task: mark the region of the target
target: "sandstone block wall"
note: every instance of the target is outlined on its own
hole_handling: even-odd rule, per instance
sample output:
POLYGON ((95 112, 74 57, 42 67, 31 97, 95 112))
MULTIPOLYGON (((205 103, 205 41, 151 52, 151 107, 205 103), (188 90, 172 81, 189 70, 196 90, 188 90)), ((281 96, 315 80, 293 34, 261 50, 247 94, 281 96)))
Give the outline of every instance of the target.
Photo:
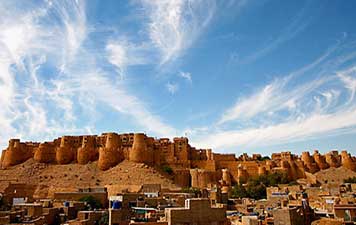
POLYGON ((41 143, 37 149, 35 150, 34 159, 35 160, 38 162, 43 163, 50 163, 55 162, 56 158, 56 154, 55 147, 53 143, 43 142, 45 143, 41 143))
POLYGON ((211 208, 209 199, 190 199, 185 202, 185 208, 169 208, 165 209, 165 217, 169 225, 182 224, 210 225, 225 225, 229 224, 228 220, 226 217, 226 209, 222 208, 211 208))
POLYGON ((181 187, 190 187, 191 185, 191 181, 190 170, 188 169, 179 169, 174 171, 174 183, 181 187))
POLYGON ((209 184, 216 184, 218 180, 217 177, 217 173, 212 171, 208 171, 200 169, 192 169, 190 170, 191 180, 191 186, 194 187, 203 189, 208 187, 209 184))

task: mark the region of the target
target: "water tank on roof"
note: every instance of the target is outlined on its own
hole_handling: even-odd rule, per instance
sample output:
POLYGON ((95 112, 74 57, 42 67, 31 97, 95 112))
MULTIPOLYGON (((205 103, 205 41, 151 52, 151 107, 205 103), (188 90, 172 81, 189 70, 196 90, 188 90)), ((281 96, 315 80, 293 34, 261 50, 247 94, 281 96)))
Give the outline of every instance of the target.
POLYGON ((70 202, 66 201, 65 200, 64 205, 65 207, 69 207, 70 206, 70 202))
POLYGON ((112 209, 120 209, 122 205, 123 204, 119 201, 114 201, 112 204, 112 209))

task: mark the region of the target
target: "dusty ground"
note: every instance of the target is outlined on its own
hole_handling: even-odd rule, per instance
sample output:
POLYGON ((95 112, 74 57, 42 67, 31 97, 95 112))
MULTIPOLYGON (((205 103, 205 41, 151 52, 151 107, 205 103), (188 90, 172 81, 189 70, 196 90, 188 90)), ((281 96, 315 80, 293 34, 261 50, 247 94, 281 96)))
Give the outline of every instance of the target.
POLYGON ((340 168, 331 168, 324 170, 322 170, 314 174, 316 177, 316 179, 322 184, 326 182, 324 181, 328 181, 328 183, 343 183, 344 179, 346 179, 352 177, 356 177, 356 172, 354 172, 348 169, 343 167, 338 167, 340 168))
POLYGON ((177 189, 178 187, 170 180, 153 168, 146 165, 125 161, 106 171, 99 170, 97 166, 97 162, 93 162, 86 165, 73 164, 61 165, 38 163, 31 159, 23 163, 4 170, 0 170, 0 188, 6 186, 9 181, 14 182, 33 184, 39 185, 37 190, 39 195, 44 196, 49 195, 55 191, 73 191, 81 187, 101 187, 105 186, 109 189, 115 189, 117 190, 127 188, 131 190, 137 190, 142 184, 149 183, 158 183, 162 185, 162 188, 177 189))
POLYGON ((312 221, 312 225, 342 225, 343 223, 342 221, 334 219, 324 218, 313 222, 312 221))

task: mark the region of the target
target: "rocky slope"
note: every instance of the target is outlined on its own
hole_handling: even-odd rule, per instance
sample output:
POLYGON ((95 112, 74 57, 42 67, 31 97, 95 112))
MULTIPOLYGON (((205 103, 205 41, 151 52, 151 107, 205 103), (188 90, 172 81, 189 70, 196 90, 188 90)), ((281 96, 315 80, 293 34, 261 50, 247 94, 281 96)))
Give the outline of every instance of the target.
POLYGON ((42 197, 50 196, 54 191, 74 191, 78 188, 97 187, 107 187, 109 191, 113 191, 117 192, 124 189, 134 190, 138 191, 141 185, 147 183, 158 183, 162 185, 162 188, 176 189, 178 188, 170 179, 159 173, 156 169, 143 164, 130 162, 125 160, 116 166, 106 171, 101 171, 98 167, 96 162, 89 163, 85 165, 75 164, 60 165, 52 164, 37 163, 32 158, 23 163, 9 168, 0 170, 0 189, 5 187, 10 182, 33 184, 38 185, 37 194, 42 197))

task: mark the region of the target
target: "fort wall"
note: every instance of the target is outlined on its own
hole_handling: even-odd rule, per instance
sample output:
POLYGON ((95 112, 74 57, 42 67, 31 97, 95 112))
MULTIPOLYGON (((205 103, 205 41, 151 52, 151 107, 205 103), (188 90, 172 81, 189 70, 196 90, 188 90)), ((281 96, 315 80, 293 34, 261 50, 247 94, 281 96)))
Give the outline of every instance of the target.
POLYGON ((262 157, 260 154, 249 155, 245 153, 237 157, 233 154, 218 154, 209 149, 198 149, 191 147, 186 137, 179 137, 172 140, 165 138, 158 139, 149 137, 142 133, 127 133, 123 134, 111 133, 104 133, 100 135, 74 136, 64 136, 50 142, 38 143, 27 142, 23 143, 18 139, 11 139, 7 148, 1 154, 1 166, 5 168, 19 164, 33 157, 35 161, 42 163, 52 163, 63 164, 74 163, 85 164, 96 161, 100 170, 107 170, 124 160, 160 167, 166 165, 174 169, 173 180, 182 187, 189 186, 202 188, 219 183, 226 186, 241 182, 245 182, 250 178, 277 172, 285 173, 293 180, 306 177, 306 172, 313 173, 331 167, 337 167, 341 166, 356 171, 356 159, 344 150, 339 154, 336 150, 323 155, 316 151, 311 156, 309 152, 303 152, 300 157, 287 152, 276 153, 272 154, 272 160, 260 161, 262 157))
POLYGON ((104 170, 106 170, 116 165, 125 158, 121 149, 121 139, 119 135, 115 133, 109 133, 107 134, 106 135, 106 141, 105 146, 99 148, 99 154, 98 165, 99 169, 104 170))
POLYGON ((77 157, 77 149, 81 143, 82 136, 63 136, 61 139, 60 146, 56 148, 56 160, 58 164, 68 164, 74 161, 76 161, 77 157))
POLYGON ((41 143, 35 151, 34 156, 34 160, 40 163, 51 163, 55 162, 56 158, 56 154, 55 147, 54 143, 44 142, 45 143, 41 143))
POLYGON ((99 157, 98 150, 96 143, 96 136, 83 136, 82 142, 82 146, 78 148, 77 153, 77 160, 79 164, 84 164, 82 165, 89 163, 89 162, 98 160, 98 155, 99 157))
POLYGON ((356 171, 356 163, 349 153, 346 152, 348 151, 342 151, 341 154, 341 162, 342 166, 349 169, 353 171, 356 171))
POLYGON ((21 143, 19 139, 10 139, 8 148, 6 149, 3 157, 2 166, 6 168, 7 167, 19 164, 23 162, 32 157, 33 157, 33 153, 25 143, 21 143))

